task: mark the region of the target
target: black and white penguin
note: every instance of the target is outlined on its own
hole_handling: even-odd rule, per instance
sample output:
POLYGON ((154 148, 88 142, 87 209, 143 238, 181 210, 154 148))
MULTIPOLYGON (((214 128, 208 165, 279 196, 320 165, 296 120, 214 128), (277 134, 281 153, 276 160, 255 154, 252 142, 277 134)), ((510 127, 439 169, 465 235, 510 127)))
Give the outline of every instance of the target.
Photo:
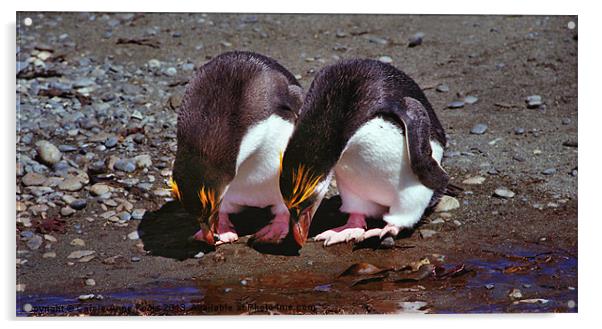
POLYGON ((180 200, 186 209, 197 217, 201 227, 194 237, 211 245, 232 242, 238 239, 237 233, 229 219, 229 214, 236 213, 246 206, 261 207, 271 207, 274 218, 271 223, 254 236, 259 242, 269 242, 279 238, 279 228, 284 222, 288 233, 289 213, 282 199, 278 182, 281 157, 291 135, 302 101, 301 87, 293 75, 273 59, 252 52, 227 52, 216 57, 201 67, 188 85, 178 114, 177 131, 177 151, 173 169, 172 190, 175 197, 180 200))
POLYGON ((319 234, 314 239, 324 241, 325 246, 348 241, 358 241, 375 236, 397 235, 402 228, 410 228, 419 221, 435 192, 443 192, 450 178, 440 165, 446 140, 444 131, 432 107, 419 87, 412 79, 391 65, 372 60, 346 60, 327 67, 317 74, 305 98, 295 130, 284 153, 280 179, 280 186, 283 198, 291 213, 291 226, 295 240, 301 247, 306 240, 311 219, 328 188, 331 178, 334 173, 342 201, 341 211, 350 215, 345 225, 319 234), (384 227, 366 231, 366 217, 382 217, 386 223, 384 227))

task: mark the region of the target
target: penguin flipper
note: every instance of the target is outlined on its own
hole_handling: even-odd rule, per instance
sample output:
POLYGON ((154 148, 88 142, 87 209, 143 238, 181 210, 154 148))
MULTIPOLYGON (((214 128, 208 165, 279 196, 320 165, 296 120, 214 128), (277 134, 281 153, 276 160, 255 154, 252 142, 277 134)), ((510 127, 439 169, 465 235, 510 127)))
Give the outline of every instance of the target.
POLYGON ((391 106, 386 108, 385 113, 391 114, 396 117, 403 123, 410 162, 413 171, 418 177, 421 183, 427 187, 434 190, 439 190, 445 188, 449 181, 449 176, 439 164, 432 156, 432 149, 430 144, 431 138, 431 124, 428 113, 422 104, 416 99, 409 97, 404 97, 400 106, 391 106))

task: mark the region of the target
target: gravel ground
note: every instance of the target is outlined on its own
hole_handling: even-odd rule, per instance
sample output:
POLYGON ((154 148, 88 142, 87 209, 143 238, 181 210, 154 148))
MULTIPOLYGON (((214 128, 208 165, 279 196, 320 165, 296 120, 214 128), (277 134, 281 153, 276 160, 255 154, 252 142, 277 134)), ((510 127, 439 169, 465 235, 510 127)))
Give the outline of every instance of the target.
MULTIPOLYGON (((183 14, 23 13, 17 14, 17 175, 16 179, 17 313, 27 311, 22 305, 136 305, 135 309, 48 311, 53 314, 216 314, 453 312, 573 312, 577 310, 577 30, 566 27, 576 16, 462 16, 183 14), (219 53, 234 49, 255 51, 275 58, 297 76, 306 90, 317 70, 340 59, 360 57, 390 62, 418 81, 435 109, 450 139, 443 161, 454 183, 465 188, 456 198, 446 199, 434 213, 426 215, 419 226, 388 245, 340 245, 327 248, 311 241, 295 256, 279 250, 253 250, 245 240, 210 251, 186 239, 197 225, 170 198, 167 184, 175 154, 177 109, 185 86, 195 69, 219 53), (231 309, 215 309, 216 305, 236 305, 231 309)), ((325 201, 312 228, 312 235, 343 220, 336 211, 339 201, 335 189, 325 201)), ((243 225, 251 218, 268 218, 263 210, 253 210, 236 218, 243 225)), ((250 235, 257 227, 246 227, 250 235)))

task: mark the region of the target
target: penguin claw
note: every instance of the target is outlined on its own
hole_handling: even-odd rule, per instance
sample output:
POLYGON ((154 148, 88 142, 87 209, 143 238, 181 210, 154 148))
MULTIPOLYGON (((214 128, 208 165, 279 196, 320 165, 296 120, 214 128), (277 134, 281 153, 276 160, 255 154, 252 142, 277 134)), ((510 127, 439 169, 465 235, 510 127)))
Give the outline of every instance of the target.
POLYGON ((336 244, 345 242, 349 242, 353 241, 356 242, 360 242, 365 231, 363 228, 349 228, 338 232, 331 230, 326 231, 314 237, 314 241, 324 241, 324 245, 325 247, 336 244))
POLYGON ((386 226, 382 228, 378 228, 367 230, 363 235, 362 240, 364 240, 375 237, 379 237, 381 240, 388 236, 396 237, 399 233, 401 229, 399 226, 396 226, 391 224, 387 224, 386 226))
POLYGON ((235 232, 227 232, 219 234, 219 241, 217 241, 215 245, 217 246, 222 244, 231 243, 232 243, 238 240, 239 237, 238 236, 235 232))
POLYGON ((264 227, 252 236, 249 243, 256 244, 279 244, 285 239, 289 232, 289 219, 288 215, 277 215, 268 225, 264 227))

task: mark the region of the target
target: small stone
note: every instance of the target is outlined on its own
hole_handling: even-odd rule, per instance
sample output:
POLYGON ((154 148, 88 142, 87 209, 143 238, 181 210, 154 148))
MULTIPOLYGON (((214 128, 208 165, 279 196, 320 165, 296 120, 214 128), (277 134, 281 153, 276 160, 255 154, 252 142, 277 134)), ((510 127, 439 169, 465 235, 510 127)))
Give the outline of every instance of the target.
POLYGON ((221 41, 221 43, 220 44, 225 47, 232 47, 232 43, 225 41, 221 41))
POLYGON ((394 247, 395 246, 395 242, 393 238, 394 237, 389 236, 387 237, 381 241, 380 248, 383 249, 390 249, 394 247))
POLYGON ((490 290, 494 288, 496 286, 493 284, 486 284, 485 287, 486 289, 490 290))
POLYGON ((441 92, 449 92, 450 89, 448 85, 446 84, 440 84, 436 87, 436 91, 441 92))
POLYGON ((40 236, 36 234, 35 233, 26 243, 27 247, 32 250, 36 250, 40 248, 43 242, 43 238, 40 236))
POLYGON ((139 168, 147 168, 152 166, 152 160, 150 155, 145 154, 143 155, 139 155, 133 158, 136 163, 136 166, 139 168))
POLYGON ((248 281, 244 279, 240 281, 240 284, 244 286, 246 286, 248 283, 248 281))
POLYGON ((199 259, 204 257, 205 253, 201 251, 195 255, 194 254, 194 258, 195 258, 199 259))
POLYGON ((157 69, 161 67, 161 62, 156 59, 150 59, 147 64, 149 68, 153 69, 157 69))
POLYGON ((154 194, 155 195, 161 197, 170 197, 172 194, 171 190, 167 189, 158 189, 153 192, 154 194))
POLYGON ((174 67, 170 67, 165 70, 165 74, 169 76, 175 76, 177 73, 177 69, 174 67))
POLYGON ((478 101, 478 97, 470 95, 469 95, 464 98, 464 102, 467 104, 473 104, 477 102, 478 101))
POLYGON ((577 148, 578 146, 578 141, 576 140, 568 140, 562 143, 564 144, 561 145, 569 147, 573 147, 577 148))
POLYGON ((393 62, 393 59, 389 56, 380 56, 378 60, 383 63, 384 63, 388 64, 393 62))
POLYGON ((557 169, 555 168, 548 168, 544 170, 541 173, 544 175, 552 175, 556 173, 557 171, 557 169))
POLYGON ((82 263, 86 263, 90 261, 96 257, 95 255, 89 255, 87 256, 81 257, 79 260, 78 258, 78 262, 82 263))
POLYGON ((78 246, 82 247, 85 246, 85 241, 79 238, 74 238, 70 243, 71 246, 78 246))
POLYGON ((116 146, 119 140, 115 135, 109 137, 105 140, 104 144, 108 149, 112 148, 116 146))
POLYGON ((494 195, 505 199, 512 198, 515 196, 515 193, 505 188, 498 188, 494 191, 494 195))
POLYGON ((87 200, 85 199, 76 199, 69 204, 71 208, 75 209, 76 210, 80 210, 84 209, 87 205, 87 200))
POLYGON ((533 149, 533 153, 534 155, 538 155, 542 154, 542 151, 540 149, 535 149, 534 151, 533 149))
POLYGON ((426 229, 421 229, 420 232, 421 237, 424 239, 430 238, 431 237, 438 233, 437 231, 426 229))
POLYGON ((56 252, 52 251, 51 252, 47 252, 42 255, 43 258, 56 258, 56 252))
POLYGON ((36 143, 38 155, 40 159, 43 163, 48 165, 52 165, 60 161, 62 154, 60 150, 53 144, 48 141, 43 140, 36 143))
POLYGON ((61 182, 58 186, 60 190, 73 192, 78 191, 83 188, 83 184, 80 177, 69 177, 61 182))
POLYGON ((561 122, 562 122, 563 125, 567 125, 571 124, 572 120, 569 118, 563 118, 561 122))
POLYGON ((90 187, 90 191, 93 195, 98 196, 100 196, 109 192, 110 192, 110 187, 104 184, 98 183, 96 184, 95 184, 90 187))
POLYGON ((425 34, 422 32, 418 32, 408 39, 409 43, 408 42, 408 47, 414 47, 422 44, 425 34))
POLYGON ((125 211, 121 212, 117 215, 121 221, 129 221, 131 218, 131 214, 128 212, 125 211))
POLYGON ((523 297, 522 292, 518 289, 514 288, 509 294, 508 296, 512 299, 519 299, 523 297))
POLYGON ((132 160, 126 159, 120 159, 115 162, 114 167, 117 170, 129 173, 134 172, 136 169, 136 165, 132 160))
POLYGON ((465 104, 464 103, 463 101, 453 101, 448 104, 448 108, 453 109, 463 108, 465 104))
POLYGON ((399 303, 401 310, 402 313, 424 313, 428 312, 427 303, 422 301, 407 301, 405 302, 401 302, 399 303))
POLYGON ((451 196, 444 195, 438 203, 436 207, 435 208, 435 212, 447 212, 456 209, 460 207, 460 205, 459 201, 455 198, 451 196))
POLYGON ((73 208, 66 206, 68 207, 65 207, 61 208, 60 212, 62 216, 67 217, 72 215, 76 212, 73 208))
POLYGON ((526 158, 522 156, 517 154, 518 155, 514 155, 513 158, 515 160, 519 162, 523 162, 526 161, 526 158))
POLYGON ((95 280, 91 278, 85 280, 85 285, 88 286, 95 286, 96 284, 95 280))
POLYGON ((85 294, 87 295, 82 295, 78 296, 78 300, 82 301, 86 301, 91 300, 95 298, 95 295, 93 294, 85 294))
POLYGON ((525 133, 525 129, 523 128, 516 128, 515 127, 514 132, 517 135, 521 135, 525 133))
POLYGON ((132 219, 137 220, 142 220, 146 211, 145 209, 134 209, 132 213, 131 212, 132 218, 132 219))
POLYGON ((96 252, 92 250, 80 250, 72 252, 66 257, 69 259, 81 259, 79 258, 90 256, 95 254, 96 252))
POLYGON ((526 98, 527 108, 531 109, 535 109, 540 107, 543 104, 541 96, 537 95, 531 95, 526 98))
POLYGON ((54 236, 47 234, 45 234, 44 237, 45 240, 52 242, 56 242, 58 241, 54 236))
POLYGON ((134 262, 138 262, 142 259, 141 258, 137 256, 133 256, 132 258, 131 256, 131 261, 134 262))
POLYGON ((485 180, 485 177, 479 176, 475 176, 464 180, 462 183, 468 185, 478 185, 482 184, 485 180))
POLYGON ((43 175, 33 172, 28 172, 22 179, 22 184, 25 186, 38 186, 43 185, 47 178, 43 175))
POLYGON ((137 240, 139 239, 139 235, 137 231, 134 231, 128 234, 128 238, 131 240, 137 240))
POLYGON ((453 221, 454 225, 458 226, 458 227, 462 225, 462 224, 459 220, 455 220, 453 221))
POLYGON ((485 133, 488 128, 487 124, 479 123, 475 125, 474 125, 470 131, 471 134, 475 134, 480 135, 485 133))

